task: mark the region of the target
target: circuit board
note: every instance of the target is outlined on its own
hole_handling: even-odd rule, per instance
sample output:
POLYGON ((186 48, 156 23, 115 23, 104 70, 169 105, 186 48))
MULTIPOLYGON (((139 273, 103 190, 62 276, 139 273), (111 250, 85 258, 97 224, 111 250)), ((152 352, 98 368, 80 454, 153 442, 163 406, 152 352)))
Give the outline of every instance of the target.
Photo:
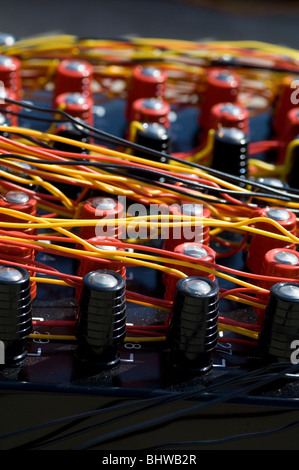
POLYGON ((156 39, 105 40, 60 36, 18 41, 3 39, 0 54, 1 107, 0 230, 0 337, 2 348, 0 379, 1 402, 0 449, 31 449, 199 449, 240 443, 241 448, 277 448, 276 434, 281 448, 298 449, 296 434, 298 407, 299 274, 297 146, 299 115, 297 97, 298 51, 267 44, 253 43, 201 43, 156 39), (228 425, 221 429, 224 417, 228 425))

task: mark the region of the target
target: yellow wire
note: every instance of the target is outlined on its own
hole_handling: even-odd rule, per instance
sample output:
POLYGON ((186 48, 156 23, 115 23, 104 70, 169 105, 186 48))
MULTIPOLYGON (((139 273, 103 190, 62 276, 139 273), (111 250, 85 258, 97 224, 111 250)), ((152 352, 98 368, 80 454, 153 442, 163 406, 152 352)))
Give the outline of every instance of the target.
POLYGON ((222 331, 229 331, 245 336, 249 337, 253 339, 257 340, 259 335, 258 333, 241 327, 229 325, 226 325, 222 323, 220 324, 219 325, 219 330, 222 331))
POLYGON ((210 155, 213 149, 214 143, 214 139, 215 131, 212 129, 210 129, 208 133, 206 147, 201 150, 195 154, 192 158, 188 158, 188 160, 190 160, 196 163, 200 162, 202 159, 210 155))
MULTIPOLYGON (((35 221, 39 219, 32 216, 8 209, 4 208, 0 208, 0 213, 5 213, 18 218, 33 221, 37 223, 32 223, 31 227, 36 229, 41 228, 50 228, 66 233, 70 236, 75 237, 75 235, 62 230, 67 227, 93 226, 108 225, 115 225, 116 222, 119 227, 128 223, 132 223, 149 228, 152 226, 163 228, 164 227, 181 227, 188 226, 192 223, 200 222, 204 226, 206 225, 227 228, 237 228, 240 230, 277 239, 286 242, 299 243, 299 238, 288 231, 277 222, 272 219, 264 217, 259 217, 244 219, 238 222, 229 222, 208 218, 180 216, 172 215, 170 219, 177 220, 182 220, 182 222, 170 222, 168 215, 160 215, 159 219, 165 219, 169 222, 166 223, 156 221, 157 215, 145 217, 141 216, 114 219, 97 219, 71 220, 43 218, 41 224, 35 221), (263 230, 249 226, 259 223, 265 223, 273 226, 284 235, 263 230)), ((1 226, 17 229, 27 229, 27 223, 11 223, 3 222, 1 226)), ((82 244, 86 243, 79 239, 82 244)))
MULTIPOLYGON (((0 170, 0 175, 6 178, 16 182, 20 184, 31 185, 36 182, 41 186, 45 188, 50 193, 58 197, 65 206, 66 207, 72 210, 75 208, 67 196, 61 191, 49 182, 43 180, 39 176, 31 175, 32 179, 25 178, 14 175, 3 170, 0 170)), ((17 169, 21 167, 18 165, 13 165, 17 169)), ((10 163, 14 163, 11 160, 10 163)))
POLYGON ((171 310, 172 309, 163 306, 157 305, 151 303, 143 302, 138 300, 132 299, 128 299, 128 302, 131 303, 140 304, 138 305, 146 306, 153 309, 164 310, 162 311, 170 312, 171 310))
POLYGON ((228 296, 223 296, 227 299, 235 301, 239 303, 245 304, 256 308, 265 309, 265 305, 260 303, 247 300, 237 297, 239 296, 230 295, 226 295, 228 296))
MULTIPOLYGON (((85 149, 95 153, 118 157, 122 159, 127 159, 132 162, 144 164, 145 160, 139 157, 127 154, 107 148, 86 143, 79 142, 59 136, 30 129, 13 126, 8 128, 4 126, 0 126, 0 131, 8 131, 15 133, 21 133, 35 137, 40 139, 53 140, 58 142, 62 142, 66 144, 71 144, 80 148, 84 147, 85 149)), ((185 166, 183 171, 192 174, 196 174, 200 176, 203 176, 213 182, 220 184, 229 189, 233 189, 242 192, 242 188, 234 185, 208 174, 206 171, 199 170, 198 168, 190 168, 189 166, 185 166)), ((154 162, 146 161, 147 166, 153 164, 155 169, 160 168, 167 171, 169 168, 168 164, 164 164, 160 162, 154 162)), ((172 171, 181 172, 183 166, 171 165, 172 171)))
MULTIPOLYGON (((222 323, 219 323, 218 331, 228 331, 236 333, 243 336, 249 337, 252 339, 257 340, 259 335, 258 333, 244 328, 236 326, 226 325, 222 323)), ((39 339, 66 341, 72 341, 77 342, 77 337, 73 335, 66 335, 58 334, 60 335, 48 334, 32 333, 27 336, 28 339, 39 339)), ((125 342, 139 343, 160 342, 166 340, 166 336, 162 336, 138 337, 129 337, 129 336, 125 338, 125 342)))
MULTIPOLYGON (((12 46, 1 46, 0 50, 5 53, 20 55, 29 68, 46 67, 50 78, 59 62, 59 54, 80 57, 101 58, 104 65, 112 62, 111 56, 118 57, 125 55, 128 60, 151 59, 153 64, 160 59, 167 70, 179 70, 191 75, 204 76, 203 68, 180 62, 182 56, 196 59, 213 58, 227 51, 234 57, 246 57, 246 49, 252 53, 253 59, 266 57, 275 59, 280 56, 298 61, 299 52, 294 49, 258 41, 215 41, 206 43, 158 38, 133 38, 129 41, 97 40, 81 40, 73 35, 56 35, 58 36, 34 38, 18 41, 12 46), (40 54, 40 58, 36 60, 35 54, 40 54)), ((46 159, 44 164, 37 165, 41 170, 41 176, 32 175, 31 179, 21 178, 0 171, 0 175, 19 183, 28 185, 37 182, 45 189, 59 199, 64 207, 77 214, 77 210, 67 196, 46 179, 52 176, 68 183, 81 183, 83 187, 99 189, 111 194, 132 195, 137 188, 142 189, 144 195, 153 196, 155 201, 159 201, 160 191, 149 185, 145 188, 137 184, 133 178, 119 177, 99 171, 93 173, 60 166, 58 161, 56 166, 46 165, 46 159), (122 188, 121 183, 131 184, 131 190, 122 188)), ((216 235, 224 230, 230 230, 262 235, 279 240, 298 244, 299 238, 290 233, 277 222, 266 218, 237 218, 214 206, 215 198, 211 197, 211 203, 204 202, 216 219, 199 220, 204 225, 209 225, 212 235, 216 235), (275 234, 250 226, 263 222, 270 224, 280 232, 275 234)), ((175 263, 182 271, 165 266, 161 267, 159 263, 163 262, 172 266, 174 262, 171 258, 145 254, 125 252, 121 254, 105 250, 105 258, 124 261, 134 265, 151 267, 184 278, 184 268, 190 267, 211 273, 244 286, 259 289, 254 285, 197 264, 175 259, 175 263)), ((157 162, 151 163, 142 158, 110 149, 92 144, 85 144, 48 133, 13 126, 9 128, 0 126, 0 131, 20 133, 49 141, 61 142, 89 150, 96 155, 110 156, 136 163, 146 164, 157 170, 167 170, 170 166, 157 162)), ((17 211, 12 212, 1 210, 3 213, 32 222, 32 228, 43 228, 55 231, 72 239, 89 250, 88 255, 101 258, 102 252, 68 230, 80 226, 92 226, 96 224, 111 224, 115 222, 68 219, 42 219, 27 217, 17 211)), ((282 180, 286 178, 292 166, 293 151, 299 143, 299 139, 295 139, 287 146, 285 165, 273 165, 253 159, 249 159, 249 163, 255 170, 257 175, 275 175, 282 174, 282 180)), ((242 188, 209 174, 208 167, 205 171, 172 162, 171 171, 180 173, 183 169, 185 173, 195 174, 220 185, 220 187, 242 192, 242 188)), ((143 227, 182 227, 190 223, 190 219, 183 220, 164 223, 163 218, 159 220, 125 217, 117 222, 127 228, 133 223, 139 223, 143 227)), ((213 146, 214 132, 210 130, 206 147, 189 158, 195 162, 199 162, 210 154, 213 146)), ((231 331, 257 340, 259 334, 243 328, 219 324, 219 331, 231 331)), ((63 253, 87 255, 86 251, 62 247, 52 244, 51 248, 63 253)), ((0 239, 19 241, 41 247, 49 247, 46 243, 8 236, 0 239)), ((61 280, 33 277, 32 281, 65 285, 69 284, 61 280)), ((248 304, 255 307, 264 308, 263 305, 229 295, 225 298, 248 304)), ((165 336, 155 338, 126 338, 126 341, 165 341, 165 336)), ((27 224, 18 223, 14 224, 3 223, 2 227, 21 229, 27 228, 27 224)), ((45 335, 46 339, 77 339, 71 336, 45 335)), ((299 202, 283 202, 285 207, 299 208, 299 202)), ((3 149, 14 150, 18 148, 11 140, 11 144, 3 145, 3 149)), ((41 159, 39 152, 27 149, 28 155, 41 159)), ((267 200, 267 204, 283 204, 274 197, 267 200)), ((129 77, 130 73, 129 68, 123 66, 122 73, 129 77)), ((141 305, 156 307, 152 304, 135 301, 141 305)), ((198 223, 198 218, 191 218, 192 224, 198 223)), ((30 335, 31 338, 42 337, 42 335, 30 335)), ((192 200, 192 192, 185 196, 192 200)), ((66 217, 62 208, 58 213, 66 217)), ((141 199, 142 195, 134 195, 141 199)))
MULTIPOLYGON (((75 342, 77 341, 77 337, 73 335, 64 335, 60 334, 56 335, 52 334, 46 334, 32 333, 27 336, 28 340, 29 339, 51 340, 56 341, 54 340, 63 341, 71 341, 75 342)), ((154 342, 158 342, 165 341, 167 337, 163 336, 158 336, 148 337, 144 336, 146 337, 126 337, 124 341, 126 343, 135 343, 154 342)))
MULTIPOLYGON (((11 132, 20 133, 20 132, 49 140, 54 140, 71 144, 75 146, 82 147, 82 145, 88 150, 92 152, 118 157, 122 159, 127 159, 132 162, 151 165, 150 161, 145 161, 144 159, 102 147, 89 144, 83 144, 63 137, 37 131, 31 129, 27 129, 15 127, 10 127, 11 132)), ((99 189, 102 189, 114 193, 117 191, 124 195, 132 194, 132 192, 123 190, 122 188, 117 187, 117 189, 112 187, 107 184, 103 187, 103 183, 96 180, 99 174, 84 173, 76 170, 63 170, 59 167, 60 171, 62 171, 66 174, 71 174, 76 176, 87 184, 92 184, 99 189)), ((208 169, 205 171, 184 166, 184 172, 201 176, 226 188, 242 192, 242 188, 229 183, 221 179, 208 174, 208 169)), ((202 150, 202 155, 208 154, 212 145, 213 137, 213 131, 211 131, 209 135, 209 142, 205 149, 202 150)), ((209 204, 208 208, 219 218, 225 219, 216 208, 209 204)), ((155 168, 160 168, 167 171, 169 168, 168 164, 164 164, 159 162, 154 162, 155 168)), ((184 164, 182 161, 182 165, 171 165, 172 171, 181 172, 184 164)), ((293 203, 287 203, 287 207, 299 207, 299 204, 293 203)), ((272 200, 268 200, 268 205, 272 202, 279 202, 274 199, 272 200)), ((267 164, 259 163, 259 165, 267 166, 267 164)), ((289 148, 287 153, 291 153, 291 148, 289 148)), ((124 178, 123 181, 131 181, 129 180, 124 178)), ((0 125, 0 131, 2 129, 0 125)), ((216 198, 211 198, 212 200, 216 198)))
POLYGON ((34 277, 30 277, 30 280, 31 282, 46 283, 65 286, 70 286, 70 284, 69 284, 64 281, 56 279, 44 278, 34 277))
MULTIPOLYGON (((105 251, 105 256, 110 259, 125 261, 129 258, 131 264, 149 267, 182 277, 187 277, 183 272, 167 267, 157 264, 163 262, 173 265, 173 260, 145 254, 138 254, 127 252, 121 255, 118 252, 116 256, 114 251, 112 255, 107 251, 105 251), (140 259, 134 259, 135 255, 140 259)), ((42 226, 47 227, 54 227, 64 235, 73 239, 78 243, 84 246, 89 250, 100 256, 100 250, 75 234, 64 229, 65 223, 61 222, 58 224, 47 218, 42 226)), ((257 233, 273 237, 279 239, 283 238, 287 240, 292 239, 292 241, 298 242, 298 238, 291 234, 275 221, 267 218, 260 217, 253 219, 249 219, 245 222, 252 224, 263 221, 272 224, 287 235, 287 237, 282 237, 279 235, 252 228, 253 233, 257 233)), ((234 277, 212 270, 206 267, 192 264, 177 260, 176 264, 180 266, 190 267, 201 270, 214 273, 218 276, 231 281, 236 282, 242 286, 264 291, 265 290, 239 279, 236 281, 234 277)), ((81 254, 86 255, 86 252, 52 244, 52 248, 63 253, 81 254)), ((1 209, 0 212, 11 214, 16 212, 22 219, 34 221, 38 219, 36 217, 26 214, 19 215, 18 211, 13 211, 9 209, 1 209)), ((31 241, 31 244, 43 247, 49 247, 46 243, 31 241)), ((238 223, 230 224, 235 227, 240 226, 244 221, 238 223)), ((10 227, 21 225, 24 224, 9 224, 10 227)), ((33 229, 40 225, 38 224, 32 224, 33 229)), ((26 240, 21 240, 25 243, 29 242, 26 240)), ((245 227, 245 229, 250 230, 250 227, 245 227)), ((70 222, 74 226, 74 221, 70 222)), ((0 237, 6 239, 10 237, 0 237)), ((92 221, 93 225, 96 222, 92 221)))
MULTIPOLYGON (((115 252, 107 250, 103 251, 83 241, 82 243, 89 246, 94 253, 89 253, 89 256, 92 256, 101 258, 103 253, 107 259, 115 260, 123 262, 128 262, 133 265, 151 268, 165 272, 165 273, 174 275, 181 278, 188 277, 183 272, 160 264, 162 261, 166 264, 173 265, 174 259, 162 258, 144 254, 137 254, 129 252, 126 252, 122 255, 115 255, 115 252), (132 258, 136 255, 139 259, 132 258), (146 260, 154 261, 153 262, 145 261, 146 260)), ((214 274, 218 277, 220 277, 229 281, 234 282, 244 287, 266 292, 266 290, 244 281, 236 279, 232 276, 214 270, 205 266, 198 264, 191 263, 179 260, 175 260, 177 265, 196 269, 214 274)), ((87 255, 86 251, 70 249, 71 248, 57 246, 52 244, 51 248, 61 252, 62 253, 70 253, 74 255, 78 254, 87 255)), ((30 242, 35 245, 47 248, 48 244, 40 242, 30 242)), ((0 236, 0 239, 13 240, 17 240, 12 237, 4 237, 0 236)), ((22 242, 26 243, 27 241, 19 238, 22 242)))

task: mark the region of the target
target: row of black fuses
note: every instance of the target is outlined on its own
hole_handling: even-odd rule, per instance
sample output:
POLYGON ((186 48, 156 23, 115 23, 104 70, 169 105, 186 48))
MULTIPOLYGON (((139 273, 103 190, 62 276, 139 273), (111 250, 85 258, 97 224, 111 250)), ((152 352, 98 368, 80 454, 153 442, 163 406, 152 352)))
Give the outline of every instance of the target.
MULTIPOLYGON (((100 371, 118 366, 120 359, 120 349, 127 336, 126 302, 126 282, 123 276, 113 271, 92 271, 84 276, 76 323, 76 335, 77 339, 76 358, 82 365, 93 367, 100 371)), ((202 374, 210 372, 213 367, 213 355, 218 344, 219 314, 219 291, 218 284, 210 279, 199 277, 186 277, 178 281, 166 337, 166 349, 170 365, 184 370, 189 369, 202 374)), ((25 269, 7 265, 0 267, 0 339, 5 351, 5 361, 1 358, 3 365, 9 367, 24 362, 27 354, 26 347, 28 335, 32 332, 32 298, 30 290, 30 275, 25 269)), ((262 357, 274 361, 288 362, 293 360, 299 340, 299 284, 285 282, 274 285, 271 290, 258 343, 258 349, 262 357)))
MULTIPOLYGON (((115 367, 120 363, 120 347, 125 340, 127 332, 126 305, 126 282, 124 277, 114 271, 103 270, 90 272, 83 277, 83 281, 76 322, 76 332, 77 342, 76 357, 81 364, 100 370, 115 367)), ((167 338, 171 359, 174 365, 191 367, 206 373, 211 367, 211 355, 217 344, 218 332, 218 285, 208 279, 196 277, 189 277, 180 280, 177 285, 174 307, 171 313, 167 338)), ((9 367, 23 362, 26 358, 26 341, 32 330, 32 299, 30 289, 30 275, 25 269, 7 265, 0 267, 0 340, 5 344, 5 366, 9 367)))

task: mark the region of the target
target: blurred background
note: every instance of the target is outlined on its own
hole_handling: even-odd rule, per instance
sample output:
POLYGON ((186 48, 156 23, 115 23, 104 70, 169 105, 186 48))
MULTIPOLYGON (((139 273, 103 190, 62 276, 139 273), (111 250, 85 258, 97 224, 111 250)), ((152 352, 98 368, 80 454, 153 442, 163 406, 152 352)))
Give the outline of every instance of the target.
POLYGON ((86 37, 109 38, 132 36, 193 40, 243 40, 252 39, 299 48, 299 2, 293 1, 253 1, 245 0, 224 2, 220 0, 211 1, 207 0, 86 0, 82 1, 70 0, 50 0, 46 1, 36 0, 11 0, 1 2, 1 31, 10 33, 19 38, 43 34, 64 33, 86 37))

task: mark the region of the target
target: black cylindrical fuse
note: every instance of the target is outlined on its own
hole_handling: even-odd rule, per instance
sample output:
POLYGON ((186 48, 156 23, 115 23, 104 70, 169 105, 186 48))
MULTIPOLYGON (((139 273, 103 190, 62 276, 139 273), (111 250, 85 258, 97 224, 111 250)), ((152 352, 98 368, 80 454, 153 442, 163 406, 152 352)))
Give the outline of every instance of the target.
POLYGON ((212 367, 212 353, 216 348, 218 341, 218 315, 219 289, 217 284, 209 279, 200 277, 188 277, 178 281, 176 288, 176 292, 167 337, 168 345, 170 352, 170 361, 174 367, 181 367, 185 369, 193 370, 201 374, 211 371, 212 367))
MULTIPOLYGON (((268 187, 284 192, 291 188, 290 187, 287 182, 284 181, 278 178, 272 177, 260 177, 256 179, 256 182, 268 187)), ((266 200, 261 199, 257 198, 252 198, 252 204, 256 204, 260 207, 265 207, 268 205, 268 201, 266 200)), ((263 188, 257 187, 253 190, 257 193, 261 192, 264 193, 265 189, 263 188)))
POLYGON ((64 142, 56 141, 52 144, 56 151, 57 150, 68 152, 78 153, 82 154, 86 154, 89 152, 84 148, 84 144, 88 144, 90 139, 89 140, 88 132, 82 127, 80 127, 80 122, 78 119, 78 128, 72 123, 67 123, 60 126, 56 129, 55 134, 59 136, 67 139, 75 141, 82 142, 83 146, 82 148, 71 144, 71 142, 64 142))
POLYGON ((269 186, 275 189, 277 189, 288 190, 290 187, 287 182, 284 181, 278 178, 272 177, 258 177, 256 181, 266 186, 269 186))
POLYGON ((77 356, 80 361, 88 366, 93 366, 100 369, 110 368, 116 366, 119 362, 119 348, 126 335, 126 310, 125 281, 123 277, 114 271, 102 270, 104 271, 93 271, 84 276, 82 293, 79 303, 79 313, 77 323, 76 334, 78 341, 77 356))
MULTIPOLYGON (((135 150, 134 155, 152 161, 167 164, 169 163, 168 159, 166 155, 170 155, 170 130, 158 123, 142 123, 140 128, 137 129, 135 137, 135 143, 141 146, 161 153, 161 155, 154 155, 142 149, 135 150)), ((164 183, 164 178, 158 173, 153 169, 153 173, 144 172, 144 171, 136 169, 129 170, 130 175, 134 176, 134 175, 152 180, 157 178, 164 183)))
POLYGON ((4 342, 5 356, 5 366, 9 367, 18 364, 24 360, 27 354, 26 345, 26 339, 32 330, 32 305, 30 283, 30 277, 28 271, 22 268, 13 266, 0 266, 0 340, 4 342))
MULTIPOLYGON (((170 152, 170 131, 164 126, 160 124, 156 123, 143 123, 140 128, 137 129, 135 138, 135 142, 139 145, 162 153, 169 154, 170 152)), ((158 157, 142 150, 136 150, 135 152, 136 156, 140 156, 146 158, 150 160, 159 161, 163 163, 167 163, 167 158, 162 155, 158 157)))
POLYGON ((235 128, 219 128, 215 133, 212 160, 212 168, 238 177, 242 179, 247 179, 248 175, 248 139, 246 135, 242 130, 235 128))
POLYGON ((288 282, 280 282, 271 287, 270 293, 265 311, 264 320, 259 338, 259 350, 261 354, 265 359, 274 360, 281 362, 286 362, 291 361, 292 347, 292 343, 299 340, 299 284, 288 282))

